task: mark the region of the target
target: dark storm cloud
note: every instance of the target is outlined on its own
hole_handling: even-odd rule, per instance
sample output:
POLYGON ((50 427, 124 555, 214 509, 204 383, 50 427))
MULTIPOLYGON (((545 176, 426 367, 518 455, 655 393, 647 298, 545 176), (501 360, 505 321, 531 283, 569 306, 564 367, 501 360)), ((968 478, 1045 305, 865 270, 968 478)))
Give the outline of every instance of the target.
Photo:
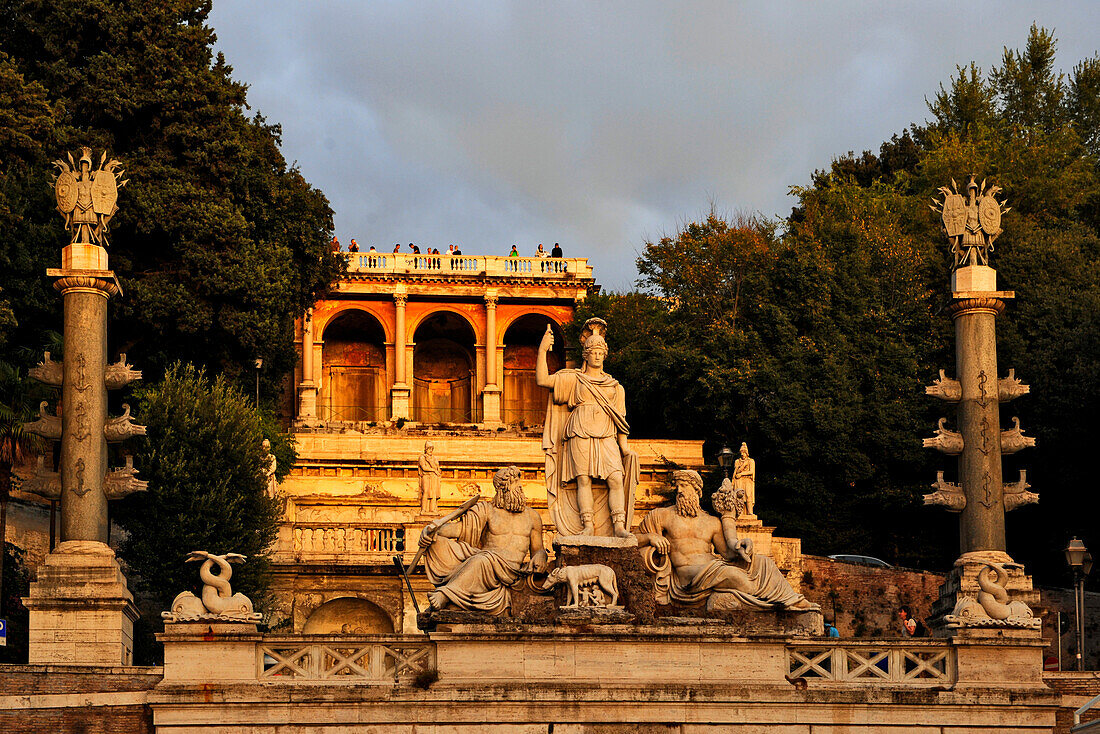
POLYGON ((592 257, 602 284, 627 287, 635 276, 633 261, 645 238, 668 233, 715 202, 720 209, 785 214, 793 202, 786 192, 847 150, 877 149, 882 140, 927 116, 924 100, 961 65, 974 60, 986 68, 998 62, 1004 45, 1022 47, 1032 21, 1056 30, 1063 67, 1096 53, 1099 12, 1090 2, 1037 5, 1030 3, 838 3, 599 2, 422 4, 413 2, 250 2, 216 0, 211 22, 237 78, 250 84, 250 105, 284 128, 284 153, 333 201, 338 235, 382 248, 412 241, 439 247, 458 241, 466 252, 505 254, 513 241, 528 255, 539 242, 561 241, 567 255, 592 257))

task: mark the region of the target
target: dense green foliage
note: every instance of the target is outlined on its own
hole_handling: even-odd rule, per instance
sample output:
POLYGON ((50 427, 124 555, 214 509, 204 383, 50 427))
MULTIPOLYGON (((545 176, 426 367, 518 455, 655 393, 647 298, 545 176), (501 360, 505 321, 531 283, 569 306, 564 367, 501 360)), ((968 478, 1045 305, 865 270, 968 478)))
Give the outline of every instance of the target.
POLYGON ((941 367, 954 374, 952 324, 943 310, 948 301, 947 245, 937 217, 926 207, 937 188, 974 172, 1003 187, 1012 207, 992 259, 1002 287, 1018 294, 998 323, 1001 372, 1014 367, 1033 393, 1003 408, 1005 421, 1017 414, 1040 447, 1006 459, 1006 480, 1024 467, 1042 502, 1009 515, 1009 551, 1049 584, 1065 580, 1060 549, 1074 532, 1089 540, 1089 520, 1100 507, 1086 487, 1093 469, 1087 460, 1100 432, 1089 414, 1100 399, 1100 79, 1100 56, 1078 63, 1068 75, 1056 71, 1054 37, 1034 26, 1023 51, 1006 50, 1000 65, 988 72, 967 65, 927 103, 933 118, 885 141, 878 152, 843 155, 805 187, 793 189, 800 202, 787 220, 772 222, 741 218, 731 223, 712 215, 646 247, 639 260, 641 292, 593 298, 583 315, 602 314, 611 321, 613 350, 607 368, 630 385, 628 408, 635 433, 706 438, 708 452, 746 440, 760 460, 759 507, 781 532, 800 535, 808 552, 865 552, 902 563, 942 566, 956 554, 955 517, 919 504, 938 468, 952 478, 954 461, 919 448, 946 406, 922 395, 941 367))
POLYGON ((220 376, 212 380, 191 365, 174 365, 161 382, 137 390, 138 414, 147 426, 147 435, 135 453, 135 464, 150 487, 147 492, 132 495, 114 506, 113 516, 128 532, 120 546, 120 556, 135 573, 131 577, 145 607, 146 616, 155 620, 181 590, 201 591, 195 564, 183 562, 191 550, 240 553, 249 557, 246 564, 236 567, 231 580, 234 588, 261 602, 266 591, 267 549, 274 539, 280 510, 276 501, 266 497, 261 442, 269 437, 283 475, 295 457, 285 435, 266 433, 264 421, 248 397, 220 376))
POLYGON ((168 0, 156 3, 97 0, 21 0, 0 5, 0 300, 0 336, 7 330, 18 344, 37 342, 36 333, 59 325, 59 300, 44 275, 45 268, 55 265, 66 238, 52 201, 50 161, 85 144, 121 159, 131 184, 120 195, 120 209, 112 224, 110 258, 126 294, 111 308, 113 347, 129 353, 131 361, 155 376, 177 358, 200 363, 231 375, 248 374, 256 357, 264 357, 268 394, 293 363, 292 320, 331 280, 341 266, 326 247, 332 224, 327 199, 287 165, 279 150, 280 127, 246 115, 246 86, 234 80, 222 56, 212 56, 213 31, 205 24, 211 3, 198 0, 168 0))

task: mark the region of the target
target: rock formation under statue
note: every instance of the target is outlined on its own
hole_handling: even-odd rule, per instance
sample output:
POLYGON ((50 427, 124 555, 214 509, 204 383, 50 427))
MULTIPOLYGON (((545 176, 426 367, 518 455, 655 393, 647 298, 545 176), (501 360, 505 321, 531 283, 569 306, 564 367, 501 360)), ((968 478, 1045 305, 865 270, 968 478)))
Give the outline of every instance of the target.
POLYGON ((715 508, 723 515, 719 518, 704 511, 700 505, 702 480, 698 472, 690 470, 672 471, 671 482, 677 492, 676 504, 652 510, 639 526, 639 544, 643 546, 648 570, 656 574, 655 589, 658 604, 668 604, 673 601, 688 604, 706 603, 707 610, 768 609, 809 610, 818 608, 791 587, 772 558, 754 552, 751 540, 737 538, 734 503, 736 491, 715 495, 715 508))

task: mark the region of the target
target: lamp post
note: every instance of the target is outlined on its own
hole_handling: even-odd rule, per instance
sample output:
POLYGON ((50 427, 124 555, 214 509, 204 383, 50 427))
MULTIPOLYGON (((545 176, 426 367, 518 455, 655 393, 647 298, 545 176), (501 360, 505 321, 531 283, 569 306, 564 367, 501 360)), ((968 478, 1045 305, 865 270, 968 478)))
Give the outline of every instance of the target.
POLYGON ((255 390, 255 405, 258 410, 259 406, 260 390, 260 371, 262 368, 263 362, 263 358, 256 358, 254 363, 256 371, 255 390))
POLYGON ((724 446, 718 454, 718 462, 723 471, 728 479, 732 479, 732 471, 735 460, 735 454, 728 446, 724 446))
POLYGON ((1082 541, 1074 537, 1069 542, 1064 552, 1068 564, 1073 572, 1074 578, 1076 625, 1076 662, 1078 671, 1084 671, 1084 660, 1083 656, 1085 635, 1084 624, 1084 583, 1091 570, 1093 559, 1082 541))

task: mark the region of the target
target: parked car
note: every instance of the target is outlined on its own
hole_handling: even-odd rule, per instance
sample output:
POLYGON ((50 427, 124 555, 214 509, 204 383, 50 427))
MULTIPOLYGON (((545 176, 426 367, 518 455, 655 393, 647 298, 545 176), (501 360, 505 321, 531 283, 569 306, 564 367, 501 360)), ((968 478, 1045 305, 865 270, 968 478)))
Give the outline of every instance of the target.
POLYGON ((835 554, 827 557, 837 561, 857 564, 889 568, 894 566, 880 559, 873 557, 864 555, 844 554, 835 554))

